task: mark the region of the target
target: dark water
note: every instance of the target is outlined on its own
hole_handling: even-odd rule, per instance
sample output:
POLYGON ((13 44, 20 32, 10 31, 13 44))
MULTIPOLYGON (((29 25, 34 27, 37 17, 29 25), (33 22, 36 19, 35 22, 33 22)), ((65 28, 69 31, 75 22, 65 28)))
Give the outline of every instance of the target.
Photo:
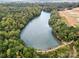
POLYGON ((38 49, 47 50, 47 49, 56 47, 60 44, 58 40, 52 35, 51 30, 51 29, 48 24, 48 21, 50 17, 50 13, 47 13, 42 11, 40 16, 32 20, 23 30, 21 34, 21 39, 24 41, 27 46, 32 47, 38 49))

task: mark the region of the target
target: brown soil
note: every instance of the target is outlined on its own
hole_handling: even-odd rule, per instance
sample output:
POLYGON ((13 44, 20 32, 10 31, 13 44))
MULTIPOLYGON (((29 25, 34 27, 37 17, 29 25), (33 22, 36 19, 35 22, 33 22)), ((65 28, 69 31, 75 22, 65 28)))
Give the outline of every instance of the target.
POLYGON ((76 17, 77 16, 79 16, 79 8, 74 8, 76 9, 69 10, 59 11, 59 14, 60 16, 65 18, 65 22, 70 26, 75 26, 78 22, 78 21, 76 17), (74 16, 73 17, 73 15, 74 15, 74 16))

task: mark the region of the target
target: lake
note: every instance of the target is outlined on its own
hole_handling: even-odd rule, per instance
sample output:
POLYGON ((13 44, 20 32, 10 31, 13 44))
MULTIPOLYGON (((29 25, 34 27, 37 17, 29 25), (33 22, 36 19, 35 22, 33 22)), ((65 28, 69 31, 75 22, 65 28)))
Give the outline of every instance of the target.
POLYGON ((51 48, 54 48, 60 45, 60 43, 58 39, 52 34, 52 30, 48 23, 48 22, 50 18, 50 13, 49 13, 42 11, 40 16, 36 18, 35 18, 31 21, 29 22, 27 26, 23 29, 20 36, 21 38, 24 42, 26 46, 35 48, 36 49, 47 50, 51 48))

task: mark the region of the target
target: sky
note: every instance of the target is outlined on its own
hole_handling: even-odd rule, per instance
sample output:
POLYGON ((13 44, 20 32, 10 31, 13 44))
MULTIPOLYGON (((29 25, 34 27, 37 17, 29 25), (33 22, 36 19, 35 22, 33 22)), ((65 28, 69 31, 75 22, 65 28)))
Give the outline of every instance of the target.
POLYGON ((14 2, 18 1, 29 2, 40 2, 38 1, 43 2, 56 2, 54 1, 59 2, 79 2, 79 0, 0 0, 0 2, 14 2))

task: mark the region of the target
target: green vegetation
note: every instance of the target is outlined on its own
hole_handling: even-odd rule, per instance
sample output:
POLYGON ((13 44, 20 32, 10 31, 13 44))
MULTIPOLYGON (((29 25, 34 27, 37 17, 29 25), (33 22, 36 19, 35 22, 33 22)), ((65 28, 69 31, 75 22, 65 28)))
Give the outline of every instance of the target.
POLYGON ((38 53, 38 55, 42 58, 46 57, 47 58, 59 58, 57 57, 61 58, 65 57, 63 58, 69 57, 70 46, 69 48, 69 46, 65 46, 65 47, 60 48, 54 51, 53 51, 46 53, 38 53))
MULTIPOLYGON (((49 58, 53 57, 51 58, 56 57, 54 58, 61 57, 69 57, 69 56, 71 49, 70 47, 72 46, 67 46, 57 49, 57 50, 46 53, 42 54, 44 53, 37 53, 36 50, 30 47, 25 47, 25 46, 24 42, 20 39, 20 35, 21 31, 29 22, 30 21, 34 18, 40 15, 41 11, 41 7, 37 5, 31 4, 30 6, 28 3, 26 7, 26 4, 19 4, 21 5, 17 4, 19 5, 15 4, 0 4, 0 58, 8 57, 15 58, 13 57, 17 58, 30 57, 30 58, 37 57, 43 58, 45 57, 49 58)), ((65 23, 63 20, 64 19, 60 17, 58 13, 57 9, 51 6, 49 8, 48 4, 47 6, 42 6, 44 11, 50 12, 52 9, 51 16, 49 22, 49 24, 52 28, 53 32, 55 33, 58 38, 64 41, 68 41, 66 42, 73 40, 74 40, 74 45, 76 49, 78 52, 77 58, 78 56, 79 58, 79 39, 78 41, 79 37, 79 27, 75 28, 74 27, 70 27, 66 24, 65 23)))
POLYGON ((75 49, 77 50, 77 56, 79 59, 79 40, 75 41, 77 42, 74 42, 75 49))
MULTIPOLYGON (((76 57, 79 57, 79 27, 78 26, 77 27, 72 27, 72 26, 71 27, 69 26, 64 22, 64 18, 62 18, 59 16, 57 9, 54 9, 52 11, 51 17, 49 21, 50 26, 52 27, 53 32, 54 32, 58 39, 60 39, 61 41, 69 42, 73 40, 74 41, 74 44, 72 44, 70 45, 70 51, 69 50, 67 50, 68 52, 73 52, 71 50, 73 50, 73 47, 75 47, 75 49, 77 51, 76 53, 77 53, 77 56, 76 57)), ((67 53, 65 53, 66 52, 66 50, 64 51, 64 54, 67 54, 67 55, 64 55, 64 57, 68 56, 68 54, 67 53)), ((61 53, 63 52, 63 50, 61 52, 59 51, 61 53)), ((61 48, 60 48, 61 51, 61 48)), ((73 55, 73 56, 75 56, 73 55)), ((64 48, 64 47, 63 48, 64 48)), ((58 53, 57 53, 58 54, 58 53)), ((72 54, 72 53, 71 53, 72 54)), ((63 55, 63 54, 62 54, 63 55)), ((56 56, 56 55, 55 55, 56 56)), ((58 56, 57 56, 58 57, 58 56)))
POLYGON ((12 7, 0 5, 0 57, 37 57, 36 54, 35 49, 27 47, 26 48, 23 42, 20 38, 20 33, 22 29, 23 29, 26 24, 28 24, 29 21, 31 21, 31 19, 35 17, 40 15, 41 11, 41 8, 37 5, 30 6, 26 7, 14 7, 10 6, 12 7))
POLYGON ((75 28, 71 26, 71 27, 67 25, 64 21, 64 19, 60 17, 57 10, 55 9, 53 9, 50 20, 49 19, 49 23, 52 28, 54 32, 57 36, 58 38, 64 41, 66 41, 77 40, 78 38, 77 39, 77 34, 76 33, 78 32, 78 28, 75 28))

